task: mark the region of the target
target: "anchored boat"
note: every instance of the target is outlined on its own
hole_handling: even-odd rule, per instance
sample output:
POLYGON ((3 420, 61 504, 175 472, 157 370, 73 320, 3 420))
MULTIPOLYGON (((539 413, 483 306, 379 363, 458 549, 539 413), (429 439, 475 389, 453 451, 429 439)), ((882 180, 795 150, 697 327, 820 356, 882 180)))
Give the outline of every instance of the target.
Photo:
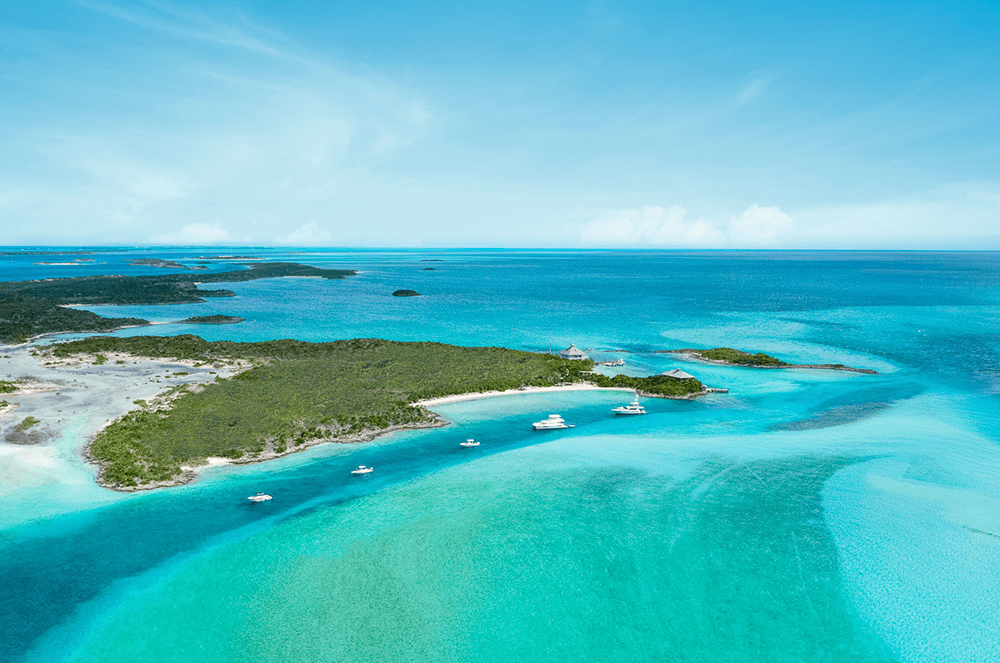
POLYGON ((460 445, 462 447, 476 447, 480 446, 480 442, 473 439, 469 439, 464 442, 461 442, 460 445))
POLYGON ((575 426, 566 423, 560 415, 556 414, 550 414, 548 418, 533 424, 533 430, 550 430, 571 428, 575 426))
POLYGON ((617 415, 641 415, 646 414, 645 408, 639 403, 638 395, 636 393, 634 399, 628 406, 621 406, 613 408, 613 412, 617 415))
POLYGON ((273 496, 259 492, 256 495, 250 496, 247 499, 252 502, 257 503, 264 502, 272 499, 273 496))
POLYGON ((367 467, 363 465, 359 465, 356 469, 351 471, 351 475, 363 475, 372 473, 375 469, 371 467, 367 467))

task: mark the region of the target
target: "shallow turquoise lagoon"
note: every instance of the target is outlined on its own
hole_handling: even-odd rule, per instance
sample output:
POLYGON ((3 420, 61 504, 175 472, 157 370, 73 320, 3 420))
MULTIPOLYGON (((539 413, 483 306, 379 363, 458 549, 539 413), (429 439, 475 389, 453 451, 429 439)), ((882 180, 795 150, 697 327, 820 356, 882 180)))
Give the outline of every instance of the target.
MULTIPOLYGON (((242 316, 247 322, 218 328, 162 324, 151 331, 243 340, 291 337, 314 340, 367 336, 541 349, 575 342, 601 358, 625 357, 629 373, 648 374, 678 366, 732 392, 689 402, 648 400, 646 417, 622 420, 608 416, 629 394, 600 392, 519 395, 440 406, 449 428, 397 434, 367 445, 317 448, 265 465, 214 469, 190 486, 135 496, 89 494, 53 511, 38 494, 0 504, 0 522, 15 523, 0 533, 0 597, 7 608, 0 639, 0 659, 14 661, 457 661, 500 660, 829 661, 1000 661, 1000 400, 1000 257, 992 254, 487 252, 318 252, 290 254, 259 251, 268 258, 359 269, 362 274, 346 281, 287 279, 234 284, 235 298, 174 307, 101 307, 98 312, 164 321, 215 312, 242 316), (877 369, 881 374, 758 370, 687 364, 654 350, 719 345, 765 351, 796 362, 839 363, 877 369), (570 431, 533 433, 529 422, 556 411, 578 426, 570 431), (244 496, 259 489, 276 496, 270 503, 248 507, 244 496), (347 471, 360 463, 376 466, 376 474, 356 480, 347 471), (421 298, 392 299, 391 290, 407 287, 425 293, 421 298), (466 436, 483 440, 476 450, 456 446, 466 436)), ((206 252, 167 252, 161 256, 184 260, 206 252)))

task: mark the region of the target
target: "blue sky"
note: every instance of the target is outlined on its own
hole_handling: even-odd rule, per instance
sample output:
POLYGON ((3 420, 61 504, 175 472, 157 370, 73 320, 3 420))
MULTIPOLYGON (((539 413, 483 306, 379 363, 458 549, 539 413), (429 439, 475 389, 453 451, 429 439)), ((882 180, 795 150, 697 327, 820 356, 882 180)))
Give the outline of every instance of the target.
POLYGON ((0 2, 0 223, 3 244, 227 243, 353 246, 824 248, 1000 248, 1000 5, 995 2, 946 3, 390 2, 121 2, 102 0, 31 2, 0 2))

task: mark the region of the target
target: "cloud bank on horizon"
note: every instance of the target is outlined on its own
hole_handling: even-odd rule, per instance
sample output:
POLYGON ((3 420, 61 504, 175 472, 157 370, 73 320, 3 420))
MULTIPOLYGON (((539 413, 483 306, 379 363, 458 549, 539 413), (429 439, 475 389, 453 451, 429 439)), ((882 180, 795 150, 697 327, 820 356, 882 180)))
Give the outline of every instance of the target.
POLYGON ((705 7, 605 0, 538 4, 513 0, 487 6, 443 2, 336 5, 329 3, 197 3, 178 0, 70 0, 0 5, 0 143, 0 225, 4 244, 273 244, 278 245, 743 248, 1000 248, 1000 42, 1000 15, 985 4, 821 8, 792 3, 733 2, 705 7))

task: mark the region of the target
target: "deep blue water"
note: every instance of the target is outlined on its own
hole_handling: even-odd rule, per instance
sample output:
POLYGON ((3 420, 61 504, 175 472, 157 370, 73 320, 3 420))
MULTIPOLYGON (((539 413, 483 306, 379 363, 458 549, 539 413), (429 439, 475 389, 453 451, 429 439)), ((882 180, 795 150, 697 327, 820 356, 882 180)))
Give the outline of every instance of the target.
MULTIPOLYGON (((96 250, 82 266, 34 265, 57 256, 0 256, 0 279, 21 279, 99 273, 156 273, 164 270, 123 264, 132 257, 162 257, 193 265, 195 256, 231 253, 362 271, 348 280, 278 279, 232 284, 236 297, 178 306, 96 307, 95 312, 164 321, 217 313, 242 316, 246 322, 223 326, 161 325, 117 333, 196 333, 213 340, 384 338, 545 350, 574 342, 599 358, 626 357, 632 375, 681 367, 732 392, 693 402, 648 401, 648 417, 623 422, 607 415, 623 397, 610 392, 525 396, 444 406, 449 428, 401 434, 371 445, 311 451, 258 467, 214 470, 192 485, 112 501, 62 505, 56 518, 33 519, 31 504, 9 497, 5 522, 19 523, 0 533, 0 601, 8 608, 0 640, 0 660, 126 660, 133 642, 152 660, 199 660, 173 639, 186 632, 201 647, 196 624, 203 615, 230 648, 214 654, 223 660, 411 660, 435 660, 413 642, 434 641, 437 627, 403 623, 415 604, 447 623, 455 611, 474 612, 491 624, 491 606, 505 605, 509 618, 495 623, 493 652, 529 649, 537 660, 644 658, 623 644, 604 650, 600 642, 647 642, 646 653, 664 645, 679 660, 985 660, 1000 655, 1000 633, 978 625, 1000 602, 1000 474, 1000 307, 1000 255, 989 253, 320 251, 230 249, 96 250), (473 564, 456 576, 448 552, 488 540, 493 528, 534 538, 534 565, 551 565, 553 586, 574 588, 563 601, 528 598, 514 580, 498 582, 473 564), (350 619, 352 607, 299 587, 286 576, 303 559, 326 559, 318 573, 334 585, 356 576, 382 587, 386 572, 344 552, 367 545, 417 575, 398 580, 406 588, 372 598, 370 611, 350 619), (798 363, 842 363, 877 369, 879 376, 829 372, 769 371, 686 364, 654 350, 720 345, 767 352, 798 363), (310 649, 316 630, 289 630, 286 623, 304 619, 290 603, 315 606, 322 631, 341 633, 392 615, 400 642, 378 634, 379 654, 333 637, 326 649, 310 649), (264 644, 224 621, 240 602, 260 600, 259 588, 289 586, 263 629, 275 636, 264 644), (561 645, 596 604, 621 618, 603 626, 601 638, 561 645), (578 561, 561 545, 580 536, 579 549, 626 522, 634 536, 603 542, 578 561), (578 428, 550 435, 534 435, 526 425, 551 411, 560 412, 578 428), (629 595, 647 577, 686 594, 683 605, 661 595, 629 595), (417 523, 436 528, 436 537, 419 545, 397 533, 417 523), (366 514, 377 522, 362 533, 317 527, 325 521, 366 523, 366 514), (445 577, 463 588, 452 607, 432 589, 445 577), (522 631, 520 611, 548 615, 548 627, 522 631), (531 461, 559 469, 558 479, 538 483, 531 461), (359 462, 378 467, 377 474, 355 481, 346 472, 359 462), (249 507, 244 496, 259 489, 277 496, 271 503, 249 507), (247 558, 264 569, 245 587, 247 558), (456 447, 466 436, 485 440, 476 451, 456 447), (744 583, 718 589, 720 570, 744 583), (509 522, 493 511, 500 502, 519 517, 509 522), (397 288, 415 288, 422 297, 392 298, 397 288), (719 605, 731 599, 739 609, 720 617, 719 605), (604 567, 604 557, 629 560, 625 567, 604 567), (550 539, 546 513, 563 529, 550 539), (680 563, 693 569, 686 577, 671 575, 680 563), (622 478, 595 485, 592 474, 622 478), (209 567, 223 579, 210 587, 209 567), (693 619, 681 632, 668 624, 693 619)), ((509 570, 527 553, 519 545, 503 543, 478 551, 509 570)), ((491 657, 471 644, 441 656, 445 660, 480 660, 491 657)))

